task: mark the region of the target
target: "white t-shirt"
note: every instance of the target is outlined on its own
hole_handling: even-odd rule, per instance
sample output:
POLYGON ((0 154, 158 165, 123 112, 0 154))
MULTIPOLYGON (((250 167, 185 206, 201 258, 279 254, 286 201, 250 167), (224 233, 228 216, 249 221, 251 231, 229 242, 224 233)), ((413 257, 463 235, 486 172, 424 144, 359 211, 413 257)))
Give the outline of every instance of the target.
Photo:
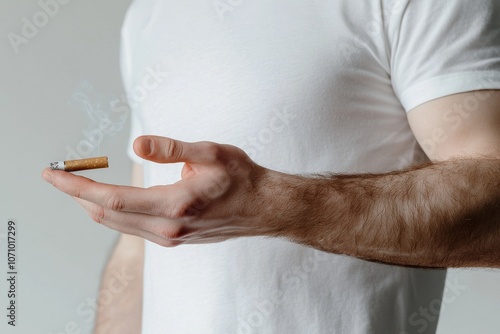
MULTIPOLYGON (((500 1, 375 0, 371 1, 208 0, 199 1, 135 0, 129 9, 122 32, 122 68, 124 83, 133 109, 131 141, 140 134, 156 134, 186 141, 207 140, 239 146, 256 162, 270 169, 299 174, 327 172, 347 173, 386 172, 424 161, 425 157, 408 125, 406 112, 427 101, 458 92, 500 87, 500 1)), ((145 254, 143 333, 193 334, 308 333, 388 334, 435 333, 446 271, 408 268, 374 263, 346 256, 326 253, 284 240, 251 237, 204 245, 183 245, 167 249, 147 241, 145 254)), ((179 181, 182 164, 165 165, 145 162, 145 187, 179 181)), ((474 108, 473 100, 464 102, 464 108, 474 108)), ((134 161, 141 162, 130 149, 129 154, 134 161)))

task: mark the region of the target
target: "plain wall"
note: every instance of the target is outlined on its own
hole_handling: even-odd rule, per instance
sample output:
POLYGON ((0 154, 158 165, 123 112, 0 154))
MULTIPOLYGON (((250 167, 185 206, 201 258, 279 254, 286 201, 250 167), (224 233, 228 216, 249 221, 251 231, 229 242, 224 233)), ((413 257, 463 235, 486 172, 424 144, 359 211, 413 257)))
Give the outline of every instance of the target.
MULTIPOLYGON (((71 333, 72 323, 82 329, 81 333, 91 333, 93 312, 91 306, 98 292, 101 273, 118 234, 93 222, 72 199, 55 190, 40 178, 41 170, 54 160, 65 160, 69 148, 76 150, 87 139, 82 131, 98 128, 75 102, 74 93, 87 94, 94 109, 100 104, 103 110, 113 116, 108 103, 123 94, 119 69, 119 30, 130 0, 86 1, 75 0, 60 6, 59 10, 36 35, 20 46, 17 54, 9 43, 8 34, 12 32, 20 35, 24 17, 31 21, 41 9, 36 1, 17 1, 0 2, 0 126, 1 131, 0 152, 4 158, 0 168, 0 266, 3 278, 6 273, 6 222, 14 218, 18 225, 18 296, 17 325, 14 329, 6 324, 6 279, 0 279, 0 302, 2 311, 0 315, 0 333, 71 333), (93 91, 85 90, 85 81, 93 86, 93 91)), ((439 330, 440 334, 500 333, 500 272, 481 270, 453 270, 449 273, 439 330)), ((128 184, 130 176, 130 162, 125 154, 128 132, 128 121, 125 127, 103 138, 98 152, 110 157, 110 169, 83 172, 87 176, 106 183, 128 184)), ((422 305, 423 310, 431 305, 422 305)))
MULTIPOLYGON (((0 278, 0 333, 78 333, 71 329, 73 323, 82 329, 81 333, 91 333, 93 312, 91 305, 98 291, 101 273, 118 234, 114 231, 93 222, 73 200, 55 189, 41 178, 41 172, 51 161, 67 159, 69 149, 86 153, 84 129, 98 128, 75 102, 74 93, 88 94, 89 103, 97 110, 97 103, 102 103, 102 110, 114 117, 118 115, 110 109, 109 102, 123 94, 119 66, 119 36, 122 20, 130 1, 124 0, 97 1, 93 0, 73 0, 59 8, 58 12, 25 44, 19 45, 19 52, 15 53, 8 39, 8 33, 13 32, 22 36, 23 16, 32 22, 34 17, 41 9, 36 1, 0 1, 0 121, 1 131, 0 152, 4 158, 0 168, 1 181, 0 194, 0 233, 5 234, 7 219, 15 219, 18 225, 18 325, 15 329, 6 325, 6 263, 5 238, 0 240, 0 278), (93 92, 80 88, 84 81, 94 86, 93 92)), ((102 139, 100 154, 109 156, 110 168, 80 173, 106 183, 130 184, 131 164, 125 153, 129 127, 127 121, 125 127, 102 139)), ((94 144, 99 140, 92 137, 94 144)))

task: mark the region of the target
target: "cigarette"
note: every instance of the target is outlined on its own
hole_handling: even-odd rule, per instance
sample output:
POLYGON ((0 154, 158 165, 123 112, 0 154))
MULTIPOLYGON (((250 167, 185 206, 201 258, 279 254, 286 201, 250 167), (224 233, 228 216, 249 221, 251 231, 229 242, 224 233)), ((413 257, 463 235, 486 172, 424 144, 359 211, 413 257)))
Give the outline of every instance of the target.
POLYGON ((61 170, 70 172, 84 170, 103 168, 108 168, 108 159, 107 155, 102 157, 98 157, 85 159, 62 161, 58 161, 50 163, 50 168, 53 170, 61 170))

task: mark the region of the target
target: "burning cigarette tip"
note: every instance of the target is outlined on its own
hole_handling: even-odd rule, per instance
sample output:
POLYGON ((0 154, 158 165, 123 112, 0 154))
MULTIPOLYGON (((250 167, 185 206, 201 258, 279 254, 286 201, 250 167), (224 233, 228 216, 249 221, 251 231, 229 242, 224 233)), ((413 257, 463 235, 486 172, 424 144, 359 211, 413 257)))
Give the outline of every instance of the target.
POLYGON ((85 159, 62 161, 50 162, 50 168, 53 170, 61 170, 71 172, 75 171, 93 169, 104 168, 108 168, 108 159, 108 156, 98 157, 85 159))

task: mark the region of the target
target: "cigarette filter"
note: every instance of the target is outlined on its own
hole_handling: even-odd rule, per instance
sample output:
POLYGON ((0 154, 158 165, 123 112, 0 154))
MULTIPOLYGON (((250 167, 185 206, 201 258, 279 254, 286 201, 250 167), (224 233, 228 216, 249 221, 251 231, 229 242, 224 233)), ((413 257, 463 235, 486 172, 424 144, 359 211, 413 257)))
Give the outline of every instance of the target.
POLYGON ((103 168, 108 168, 108 159, 107 155, 102 157, 99 157, 84 159, 64 161, 58 161, 50 163, 50 168, 53 170, 62 170, 70 172, 82 170, 94 169, 103 168))

